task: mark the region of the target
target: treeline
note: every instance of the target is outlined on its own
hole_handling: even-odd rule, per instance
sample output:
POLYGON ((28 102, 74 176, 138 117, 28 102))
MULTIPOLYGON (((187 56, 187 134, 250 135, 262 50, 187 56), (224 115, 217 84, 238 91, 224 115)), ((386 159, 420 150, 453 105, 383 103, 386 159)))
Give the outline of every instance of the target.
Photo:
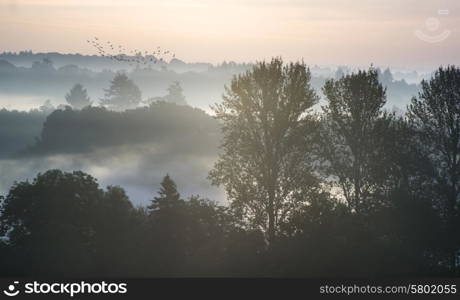
MULTIPOLYGON (((224 62, 218 65, 204 64, 189 64, 176 60, 157 68, 135 68, 113 63, 110 59, 98 56, 82 56, 76 55, 71 59, 66 59, 64 55, 59 54, 51 55, 42 54, 32 55, 0 54, 0 90, 5 94, 38 97, 45 99, 51 99, 54 105, 62 104, 63 97, 66 93, 75 83, 79 83, 87 88, 90 96, 94 100, 104 96, 103 89, 107 84, 119 71, 124 70, 129 77, 139 86, 146 98, 160 96, 174 82, 180 82, 190 105, 204 109, 221 97, 224 91, 223 86, 235 75, 240 74, 251 68, 252 64, 239 64, 232 62, 224 62), (107 66, 101 67, 100 63, 107 63, 107 66)), ((403 108, 410 96, 418 92, 419 85, 409 83, 400 77, 405 75, 397 72, 393 73, 387 69, 380 72, 381 82, 388 87, 389 109, 394 105, 403 108)), ((319 91, 327 79, 352 72, 352 68, 339 68, 336 75, 333 69, 314 66, 311 80, 312 86, 319 91)), ((418 79, 413 80, 418 83, 418 79)))
POLYGON ((320 99, 311 85, 311 73, 303 63, 284 63, 277 58, 269 62, 261 62, 245 73, 234 77, 227 87, 222 102, 214 106, 215 118, 221 122, 222 140, 219 158, 209 176, 212 183, 225 188, 229 205, 223 206, 196 196, 185 199, 180 196, 172 179, 166 176, 158 193, 147 207, 134 208, 121 187, 100 188, 94 178, 80 172, 66 173, 54 170, 38 175, 34 181, 15 183, 1 203, 0 230, 4 238, 1 270, 7 275, 130 276, 308 276, 312 277, 345 276, 458 276, 460 176, 460 69, 454 66, 440 68, 429 81, 423 81, 420 94, 412 99, 405 115, 399 116, 384 110, 386 92, 375 69, 364 70, 326 81, 322 90, 326 100, 321 113, 312 110, 320 99))
MULTIPOLYGON (((125 68, 119 65, 113 65, 112 60, 95 56, 94 59, 110 62, 111 66, 100 70, 84 67, 88 65, 92 66, 93 60, 89 57, 82 56, 82 60, 87 60, 80 64, 67 64, 56 67, 53 58, 46 57, 24 66, 13 65, 14 60, 0 60, 0 88, 3 94, 7 95, 40 97, 46 99, 51 99, 54 105, 61 104, 65 94, 75 83, 79 83, 86 87, 92 100, 104 97, 103 89, 122 69, 139 86, 146 98, 161 96, 168 87, 176 81, 182 84, 189 103, 197 107, 206 108, 221 95, 223 86, 235 74, 247 69, 246 65, 233 66, 228 64, 212 67, 207 64, 197 70, 192 66, 190 71, 188 68, 189 64, 175 62, 165 65, 160 68, 125 68), (29 89, 23 89, 26 85, 29 89)), ((93 65, 97 68, 97 62, 93 65)))
POLYGON ((203 111, 189 106, 163 102, 154 102, 148 106, 121 112, 110 111, 102 107, 87 107, 80 110, 74 110, 69 107, 60 110, 56 110, 48 116, 42 127, 41 132, 34 145, 21 153, 25 155, 64 153, 78 153, 87 152, 104 147, 117 146, 134 147, 140 144, 160 144, 174 141, 175 146, 183 149, 185 153, 216 153, 220 136, 220 127, 218 122, 203 111))
POLYGON ((179 196, 174 182, 169 176, 165 177, 158 195, 153 198, 149 207, 133 207, 122 187, 110 186, 102 190, 94 178, 81 172, 65 173, 58 170, 51 170, 38 176, 31 182, 21 182, 14 185, 2 202, 0 232, 9 238, 0 243, 0 276, 28 276, 33 275, 68 276, 193 276, 248 275, 248 268, 263 275, 256 267, 257 257, 264 246, 261 234, 244 230, 238 227, 228 208, 194 195, 185 201, 179 196))
POLYGON ((203 154, 216 153, 221 134, 219 122, 198 108, 159 101, 146 106, 122 112, 111 111, 101 107, 92 107, 88 106, 80 110, 67 107, 54 110, 32 110, 28 112, 18 111, 0 110, 0 159, 21 158, 25 156, 64 153, 79 153, 91 151, 102 147, 121 146, 130 147, 142 144, 172 142, 182 149, 184 154, 203 153, 203 154))
MULTIPOLYGON (((30 66, 35 62, 47 59, 52 61, 59 67, 71 65, 77 65, 84 68, 100 71, 110 69, 114 70, 119 69, 129 69, 134 68, 127 62, 115 62, 103 56, 97 55, 68 54, 64 54, 55 52, 42 53, 38 53, 30 51, 22 51, 18 52, 6 52, 0 53, 0 59, 8 61, 18 66, 30 66)), ((165 61, 158 62, 155 67, 158 69, 167 66, 173 70, 185 72, 190 71, 195 71, 197 72, 206 70, 213 65, 209 63, 186 63, 178 59, 172 59, 169 63, 165 61)))
MULTIPOLYGON (((433 274, 437 271, 454 274, 458 271, 460 176, 460 69, 453 66, 439 69, 430 81, 423 81, 421 93, 412 99, 405 116, 398 116, 383 109, 386 102, 386 90, 379 80, 377 70, 372 68, 327 81, 322 90, 326 100, 321 114, 314 114, 311 109, 318 101, 318 97, 310 82, 311 75, 307 67, 300 63, 285 64, 279 59, 274 59, 269 63, 262 62, 248 72, 233 79, 222 102, 215 107, 216 117, 223 122, 223 150, 210 176, 213 183, 225 187, 232 209, 240 215, 246 226, 263 232, 270 250, 284 252, 287 261, 283 266, 289 265, 294 247, 308 260, 314 252, 308 249, 324 242, 320 257, 331 263, 326 265, 336 269, 342 259, 355 264, 344 273, 362 270, 377 274, 433 274), (312 213, 317 214, 312 221, 307 215, 312 213)), ((299 268, 299 259, 294 259, 293 268, 299 268)))

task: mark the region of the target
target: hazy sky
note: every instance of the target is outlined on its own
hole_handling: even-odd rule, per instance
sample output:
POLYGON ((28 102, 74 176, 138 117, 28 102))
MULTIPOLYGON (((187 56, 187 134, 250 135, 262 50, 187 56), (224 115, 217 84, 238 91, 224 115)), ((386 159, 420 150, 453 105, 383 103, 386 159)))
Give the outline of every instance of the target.
POLYGON ((96 54, 95 50, 85 42, 94 36, 133 48, 152 51, 159 46, 175 51, 178 58, 188 61, 200 61, 219 62, 224 60, 253 61, 280 55, 287 59, 303 59, 309 64, 343 64, 366 65, 370 64, 421 69, 460 61, 460 0, 283 0, 155 0, 0 0, 0 51, 15 51, 27 49, 43 52, 53 51, 71 53, 96 54))

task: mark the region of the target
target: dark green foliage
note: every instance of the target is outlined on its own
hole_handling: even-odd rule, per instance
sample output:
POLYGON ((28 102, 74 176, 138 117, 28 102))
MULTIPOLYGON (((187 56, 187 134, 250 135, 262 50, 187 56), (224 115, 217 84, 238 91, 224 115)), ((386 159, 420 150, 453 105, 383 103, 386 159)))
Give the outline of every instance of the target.
MULTIPOLYGON (((225 206, 197 196, 182 198, 175 183, 169 175, 165 176, 157 193, 148 207, 134 207, 123 189, 115 185, 102 190, 94 178, 86 173, 51 170, 37 176, 34 180, 15 183, 0 203, 0 276, 116 276, 120 277, 165 276, 244 276, 371 277, 458 276, 460 168, 460 70, 455 67, 440 68, 431 80, 423 83, 419 96, 413 99, 405 117, 382 110, 387 97, 376 70, 359 71, 327 82, 323 89, 327 102, 322 115, 315 115, 309 110, 318 98, 311 88, 309 71, 302 62, 284 65, 279 58, 267 63, 259 63, 250 71, 233 79, 222 104, 214 108, 220 124, 201 111, 185 106, 156 101, 149 107, 117 112, 94 108, 56 110, 47 118, 40 139, 30 153, 81 152, 101 147, 149 142, 182 141, 176 144, 191 151, 209 149, 223 128, 223 142, 219 160, 210 175, 214 183, 225 187, 231 205, 225 206), (182 122, 170 121, 179 116, 182 122)), ((392 81, 389 71, 379 75, 386 81, 392 81)), ((50 68, 50 62, 42 62, 37 68, 50 68)))
POLYGON ((432 190, 436 192, 432 200, 434 205, 439 211, 445 226, 445 234, 449 237, 445 244, 446 250, 451 252, 450 267, 455 273, 458 268, 458 251, 460 247, 460 239, 458 233, 460 222, 459 206, 460 198, 460 71, 458 67, 451 66, 438 69, 431 80, 422 82, 422 89, 418 97, 414 97, 408 109, 408 119, 414 129, 418 147, 424 154, 431 164, 433 171, 431 182, 432 190))
POLYGON ((342 194, 351 209, 360 213, 368 212, 377 204, 372 202, 373 194, 376 184, 373 179, 371 164, 377 158, 376 154, 375 139, 382 136, 376 131, 376 124, 383 113, 382 109, 386 101, 385 90, 379 82, 377 73, 373 68, 368 71, 360 71, 336 80, 328 80, 323 89, 328 104, 323 107, 323 125, 319 150, 324 161, 324 172, 327 177, 332 177, 332 184, 342 190, 342 194))
POLYGON ((153 214, 157 212, 162 212, 170 210, 175 210, 175 208, 179 207, 183 204, 183 200, 180 199, 180 195, 177 190, 175 182, 171 179, 169 175, 166 175, 163 180, 161 184, 161 188, 158 193, 160 196, 153 198, 151 205, 147 207, 152 211, 151 213, 153 214))
POLYGON ((23 265, 28 274, 49 273, 67 274, 66 269, 75 274, 83 274, 91 269, 95 238, 95 230, 94 225, 98 203, 105 193, 99 187, 93 178, 80 172, 66 173, 57 170, 53 170, 39 175, 32 183, 22 182, 14 185, 5 199, 1 209, 1 233, 9 238, 8 242, 15 248, 16 255, 20 258, 17 262, 23 265))
POLYGON ((281 59, 275 58, 270 63, 260 62, 252 70, 234 78, 229 86, 221 104, 217 104, 214 109, 217 118, 223 122, 223 141, 221 145, 222 151, 219 160, 210 174, 213 184, 224 186, 232 207, 247 227, 263 231, 269 243, 273 241, 280 226, 287 221, 292 212, 304 204, 315 190, 317 182, 312 173, 308 139, 314 123, 308 114, 310 109, 317 102, 317 97, 310 85, 310 72, 303 63, 291 63, 284 66, 281 59))
POLYGON ((81 110, 64 109, 55 111, 48 117, 43 125, 40 139, 27 153, 32 154, 61 153, 81 153, 104 147, 139 144, 144 143, 172 143, 176 149, 186 149, 187 153, 215 153, 220 135, 220 127, 218 122, 201 110, 187 106, 181 106, 174 104, 160 102, 151 104, 150 106, 122 112, 114 112, 101 107, 87 107, 81 110))
POLYGON ((108 187, 106 191, 100 189, 94 178, 81 172, 65 173, 55 169, 38 175, 32 182, 25 181, 14 185, 1 204, 0 230, 5 239, 0 242, 0 258, 1 275, 93 276, 200 276, 249 275, 248 270, 255 271, 264 243, 262 236, 256 232, 246 231, 236 226, 233 218, 226 207, 220 206, 213 202, 194 195, 187 200, 180 199, 173 181, 167 176, 152 209, 134 208, 121 187, 108 187))
MULTIPOLYGON (((228 212, 228 208, 222 207, 213 202, 195 195, 186 200, 181 199, 173 180, 167 175, 163 180, 157 197, 153 199, 149 209, 149 228, 150 235, 147 240, 153 252, 148 262, 155 274, 162 276, 203 276, 229 274, 240 271, 228 261, 237 255, 233 239, 244 239, 249 233, 237 228, 234 223, 233 218, 228 212)), ((263 247, 263 240, 260 244, 251 245, 247 250, 254 249, 251 257, 256 258, 255 255, 257 247, 263 247)))

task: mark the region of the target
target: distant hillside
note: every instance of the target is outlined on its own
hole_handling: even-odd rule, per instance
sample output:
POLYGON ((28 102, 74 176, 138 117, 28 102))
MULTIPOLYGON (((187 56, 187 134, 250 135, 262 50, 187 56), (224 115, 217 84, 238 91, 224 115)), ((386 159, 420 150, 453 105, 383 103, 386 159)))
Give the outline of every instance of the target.
MULTIPOLYGON (((178 81, 183 88, 187 103, 193 106, 209 111, 209 105, 219 102, 224 91, 224 85, 228 84, 234 75, 244 72, 250 68, 251 64, 240 64, 231 62, 214 65, 207 63, 188 63, 175 59, 168 63, 163 63, 146 68, 133 68, 122 62, 116 63, 109 59, 99 56, 88 56, 77 54, 43 53, 22 52, 18 53, 0 53, 0 108, 6 106, 13 108, 26 106, 25 101, 31 108, 40 106, 47 98, 56 106, 65 103, 64 96, 75 83, 82 83, 87 89, 92 100, 96 105, 103 94, 103 90, 108 87, 110 81, 118 70, 124 70, 142 90, 144 99, 164 95, 167 88, 173 81, 178 81), (35 99, 32 105, 30 100, 23 100, 28 97, 35 99)), ((388 108, 395 106, 403 109, 412 96, 416 95, 418 91, 418 85, 408 83, 401 72, 394 73, 388 70, 380 71, 382 83, 387 86, 388 108)), ((336 77, 352 72, 357 69, 343 66, 336 69, 328 67, 314 66, 309 67, 312 73, 312 85, 320 95, 325 79, 336 77)), ((410 73, 409 79, 416 80, 418 75, 410 73)))
MULTIPOLYGON (((82 68, 87 68, 96 71, 101 71, 106 69, 113 70, 132 69, 134 68, 125 62, 115 62, 105 57, 97 55, 65 54, 55 52, 43 53, 34 53, 30 51, 22 51, 17 53, 11 52, 6 52, 0 53, 0 60, 6 60, 18 66, 27 67, 31 66, 34 62, 48 59, 52 61, 57 68, 67 65, 77 65, 82 68)), ((195 71, 196 72, 205 71, 212 65, 209 63, 186 63, 178 59, 174 59, 169 62, 160 62, 153 67, 159 71, 162 67, 167 67, 172 70, 179 72, 195 71)))

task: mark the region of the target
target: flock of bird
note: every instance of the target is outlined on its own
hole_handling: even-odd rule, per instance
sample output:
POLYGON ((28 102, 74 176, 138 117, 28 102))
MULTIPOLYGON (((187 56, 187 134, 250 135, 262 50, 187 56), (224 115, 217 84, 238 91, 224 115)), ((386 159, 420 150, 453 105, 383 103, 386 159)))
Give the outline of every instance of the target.
POLYGON ((142 51, 138 49, 129 49, 121 45, 116 45, 109 41, 103 41, 97 37, 92 38, 94 39, 88 39, 87 42, 88 43, 95 48, 100 56, 105 57, 117 62, 127 62, 130 66, 145 67, 150 67, 158 63, 166 62, 176 57, 172 51, 164 49, 158 46, 154 51, 142 51))

